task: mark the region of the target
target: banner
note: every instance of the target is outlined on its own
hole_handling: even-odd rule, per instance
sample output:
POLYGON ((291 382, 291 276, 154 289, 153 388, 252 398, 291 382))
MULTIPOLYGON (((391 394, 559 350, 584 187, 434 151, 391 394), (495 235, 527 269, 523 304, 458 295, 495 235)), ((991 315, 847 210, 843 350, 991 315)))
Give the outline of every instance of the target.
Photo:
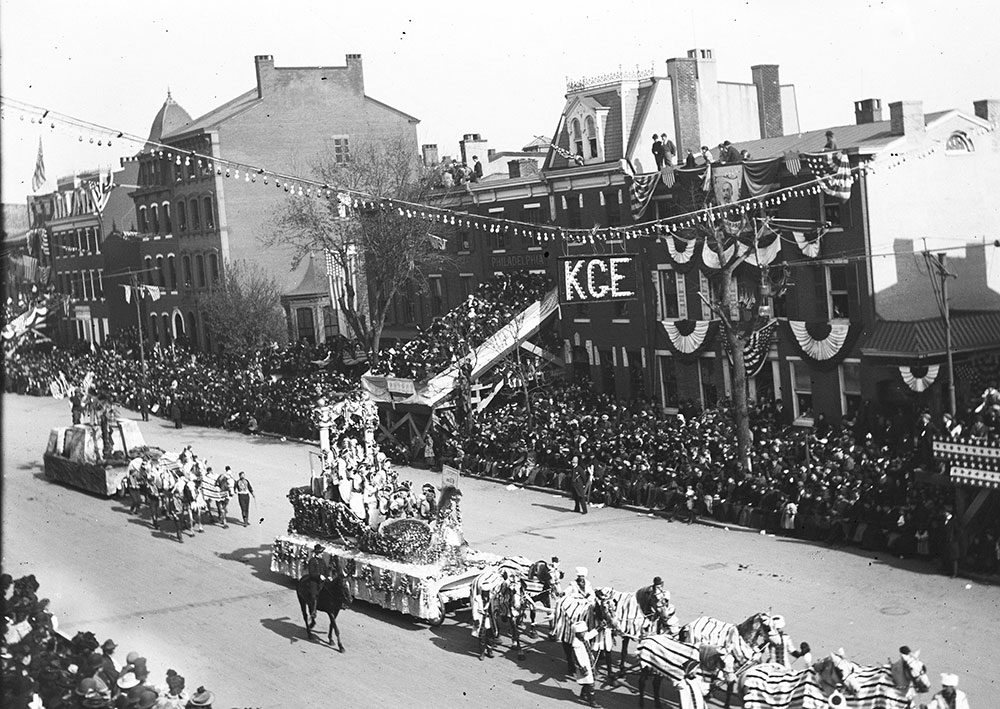
POLYGON ((717 204, 722 206, 739 201, 743 181, 744 169, 743 164, 733 164, 731 165, 712 165, 711 174, 717 204))
POLYGON ((584 257, 561 257, 559 272, 559 303, 564 304, 633 300, 638 297, 639 282, 637 272, 637 254, 618 254, 616 255, 599 255, 584 257))

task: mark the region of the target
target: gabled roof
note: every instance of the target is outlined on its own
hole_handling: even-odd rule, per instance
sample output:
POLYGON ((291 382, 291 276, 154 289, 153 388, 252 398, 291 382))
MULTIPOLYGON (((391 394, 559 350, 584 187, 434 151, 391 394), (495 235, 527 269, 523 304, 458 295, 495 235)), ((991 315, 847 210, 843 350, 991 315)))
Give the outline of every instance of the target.
POLYGON ((629 130, 628 143, 625 157, 631 159, 637 144, 640 139, 639 131, 640 127, 644 125, 646 117, 653 100, 659 81, 654 80, 648 85, 641 86, 638 91, 637 98, 632 124, 629 130))
MULTIPOLYGON (((861 346, 862 353, 867 356, 914 361, 926 359, 941 359, 946 357, 946 333, 943 318, 938 317, 919 321, 876 321, 861 346)), ((951 318, 953 344, 952 349, 954 353, 974 352, 988 350, 1000 350, 1000 311, 968 311, 952 313, 951 318)))
POLYGON ((421 120, 400 110, 386 104, 366 95, 365 100, 385 109, 393 112, 403 117, 409 121, 415 123, 419 123, 421 120))

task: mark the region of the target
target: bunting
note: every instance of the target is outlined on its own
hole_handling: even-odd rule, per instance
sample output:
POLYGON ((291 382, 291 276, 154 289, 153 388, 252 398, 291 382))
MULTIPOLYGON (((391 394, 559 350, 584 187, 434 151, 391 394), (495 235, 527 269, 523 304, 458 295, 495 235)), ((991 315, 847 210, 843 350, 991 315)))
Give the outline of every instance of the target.
MULTIPOLYGON (((777 325, 777 320, 771 320, 751 334, 744 346, 744 364, 747 377, 754 377, 761 371, 769 353, 772 335, 777 325)), ((733 362, 732 353, 729 346, 728 338, 723 338, 722 342, 731 363, 733 362)))
POLYGON ((696 356, 706 349, 714 337, 718 326, 716 322, 708 320, 694 320, 678 319, 676 320, 662 320, 661 324, 666 334, 669 347, 675 354, 685 358, 691 358, 696 356))
POLYGON ((724 264, 720 257, 710 239, 704 239, 702 245, 702 254, 701 259, 705 269, 712 271, 716 271, 720 270, 732 260, 736 251, 736 243, 732 243, 727 247, 723 249, 723 254, 724 264))
POLYGON ((924 392, 934 383, 938 376, 940 369, 940 365, 936 364, 927 366, 898 366, 902 379, 911 390, 918 393, 924 392))
POLYGON ((660 179, 660 172, 642 175, 635 175, 631 177, 631 185, 630 189, 631 197, 631 209, 633 220, 639 221, 650 201, 656 186, 660 179))
POLYGON ((697 241, 692 234, 691 239, 677 238, 673 235, 668 233, 664 239, 667 245, 667 250, 670 257, 674 264, 683 266, 690 263, 697 247, 697 241))
POLYGON ((822 191, 826 194, 842 201, 847 201, 850 197, 854 179, 851 172, 850 163, 846 153, 841 152, 837 154, 835 171, 828 177, 819 183, 822 191))
POLYGON ((804 232, 792 230, 792 233, 796 243, 799 248, 804 255, 810 258, 815 258, 819 255, 820 249, 820 239, 823 233, 818 231, 812 239, 807 239, 804 232))
POLYGON ((779 233, 768 225, 766 223, 762 228, 760 234, 758 234, 755 247, 751 246, 746 262, 752 266, 759 268, 772 264, 781 252, 781 241, 779 233))
POLYGON ((774 191, 779 187, 779 177, 778 179, 780 161, 776 159, 771 159, 744 163, 744 182, 750 196, 755 197, 774 191))
POLYGON ((827 371, 838 365, 848 354, 863 329, 860 324, 853 324, 846 320, 834 319, 836 320, 812 322, 788 320, 787 325, 791 340, 802 355, 820 370, 827 371))

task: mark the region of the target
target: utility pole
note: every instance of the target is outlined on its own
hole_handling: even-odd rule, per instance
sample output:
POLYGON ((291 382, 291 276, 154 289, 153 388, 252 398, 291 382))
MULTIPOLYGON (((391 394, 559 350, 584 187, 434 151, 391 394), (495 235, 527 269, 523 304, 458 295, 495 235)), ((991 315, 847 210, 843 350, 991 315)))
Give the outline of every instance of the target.
POLYGON ((941 290, 939 296, 939 305, 943 318, 945 326, 948 386, 948 401, 950 414, 955 417, 957 409, 954 380, 952 333, 950 318, 950 310, 948 294, 948 278, 957 278, 956 274, 949 272, 946 267, 946 253, 938 253, 936 259, 925 252, 927 262, 934 265, 941 282, 941 290))
POLYGON ((139 394, 139 400, 140 412, 146 421, 148 417, 148 403, 146 398, 147 380, 147 364, 145 356, 144 338, 140 302, 140 291, 138 285, 138 281, 137 272, 130 273, 132 293, 135 303, 137 318, 137 323, 139 347, 141 366, 141 378, 139 394))

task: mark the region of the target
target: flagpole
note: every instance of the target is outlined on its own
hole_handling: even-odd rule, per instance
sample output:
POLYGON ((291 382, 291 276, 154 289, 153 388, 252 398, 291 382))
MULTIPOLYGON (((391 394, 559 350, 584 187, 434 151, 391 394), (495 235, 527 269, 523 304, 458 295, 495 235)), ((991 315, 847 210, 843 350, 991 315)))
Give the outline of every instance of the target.
POLYGON ((147 401, 146 397, 147 381, 147 366, 145 354, 144 339, 140 303, 140 299, 137 274, 132 272, 131 280, 132 293, 135 301, 141 366, 141 378, 139 396, 139 400, 140 412, 145 420, 147 416, 147 401))

